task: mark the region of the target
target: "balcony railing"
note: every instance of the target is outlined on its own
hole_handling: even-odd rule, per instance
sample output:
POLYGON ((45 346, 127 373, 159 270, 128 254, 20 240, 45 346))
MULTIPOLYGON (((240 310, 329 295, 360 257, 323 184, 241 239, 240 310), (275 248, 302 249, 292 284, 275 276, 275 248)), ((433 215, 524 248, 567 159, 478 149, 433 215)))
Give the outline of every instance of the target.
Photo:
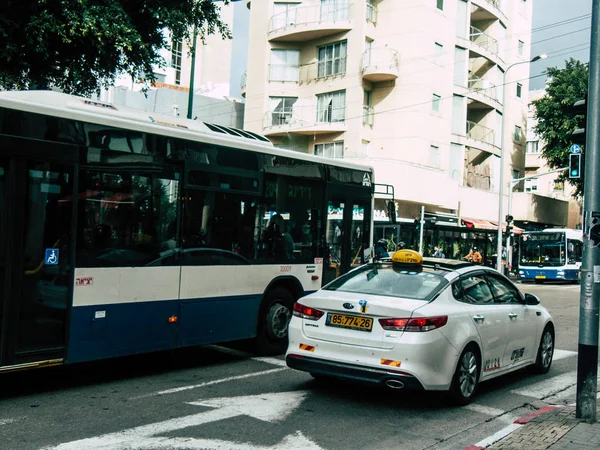
POLYGON ((479 77, 473 77, 468 80, 468 85, 469 91, 483 95, 495 101, 498 101, 496 86, 487 80, 479 77))
POLYGON ((476 27, 470 26, 470 41, 479 46, 494 54, 498 55, 498 41, 489 35, 485 33, 476 27))
POLYGON ((383 47, 385 48, 374 48, 366 50, 363 56, 363 69, 362 67, 363 76, 367 78, 373 78, 373 81, 394 79, 397 78, 399 71, 399 55, 398 51, 393 49, 383 47))
POLYGON ((492 145, 495 145, 495 135, 494 130, 478 124, 472 121, 466 121, 466 133, 469 138, 492 145))
POLYGON ((282 126, 296 127, 300 128, 318 124, 339 123, 343 123, 345 119, 346 106, 329 106, 321 108, 308 105, 301 106, 293 105, 294 106, 269 111, 265 114, 263 122, 263 128, 268 128, 282 126))
POLYGON ((292 26, 335 22, 348 21, 350 16, 350 3, 345 4, 328 4, 304 6, 289 9, 285 11, 272 16, 270 20, 269 32, 274 32, 292 26))
POLYGON ((377 8, 374 4, 370 3, 366 3, 366 19, 368 22, 377 23, 377 8))
POLYGON ((363 125, 369 126, 373 126, 374 122, 374 109, 371 107, 364 105, 363 106, 363 125))

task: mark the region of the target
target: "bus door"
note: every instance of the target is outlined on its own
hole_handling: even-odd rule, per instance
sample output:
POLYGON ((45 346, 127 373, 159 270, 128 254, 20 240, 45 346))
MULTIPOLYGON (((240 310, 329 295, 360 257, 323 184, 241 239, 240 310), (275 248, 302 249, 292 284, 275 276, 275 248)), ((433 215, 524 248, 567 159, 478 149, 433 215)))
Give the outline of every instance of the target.
POLYGON ((370 247, 371 205, 371 199, 367 197, 358 189, 339 188, 338 186, 329 186, 327 200, 326 232, 325 237, 328 249, 324 263, 324 284, 347 272, 351 269, 364 263, 364 249, 370 247))
POLYGON ((0 158, 0 366, 8 366, 61 359, 64 355, 67 317, 72 281, 71 244, 73 176, 72 166, 45 161, 10 158, 0 158))

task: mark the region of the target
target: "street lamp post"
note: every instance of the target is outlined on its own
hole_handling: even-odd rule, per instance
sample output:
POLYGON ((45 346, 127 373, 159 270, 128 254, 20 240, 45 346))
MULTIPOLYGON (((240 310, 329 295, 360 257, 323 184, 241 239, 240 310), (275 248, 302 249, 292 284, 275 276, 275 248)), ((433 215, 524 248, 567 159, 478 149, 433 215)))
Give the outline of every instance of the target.
POLYGON ((497 256, 496 267, 498 271, 502 273, 502 224, 504 220, 503 201, 504 174, 505 148, 505 118, 507 111, 507 90, 506 82, 508 71, 513 67, 520 64, 531 63, 547 58, 546 54, 534 56, 530 61, 522 61, 514 63, 507 68, 503 76, 503 98, 502 103, 503 107, 501 125, 500 171, 499 190, 498 220, 497 243, 497 256))

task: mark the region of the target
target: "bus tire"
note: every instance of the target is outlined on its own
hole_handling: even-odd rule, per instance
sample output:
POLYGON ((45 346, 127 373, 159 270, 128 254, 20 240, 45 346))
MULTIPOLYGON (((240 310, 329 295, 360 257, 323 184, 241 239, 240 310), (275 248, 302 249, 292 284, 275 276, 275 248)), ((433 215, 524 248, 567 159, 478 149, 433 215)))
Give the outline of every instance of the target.
POLYGON ((256 352, 261 355, 266 356, 272 356, 282 354, 287 350, 288 342, 288 327, 292 314, 293 306, 295 299, 288 290, 281 287, 275 287, 267 292, 262 302, 259 314, 256 341, 256 352))

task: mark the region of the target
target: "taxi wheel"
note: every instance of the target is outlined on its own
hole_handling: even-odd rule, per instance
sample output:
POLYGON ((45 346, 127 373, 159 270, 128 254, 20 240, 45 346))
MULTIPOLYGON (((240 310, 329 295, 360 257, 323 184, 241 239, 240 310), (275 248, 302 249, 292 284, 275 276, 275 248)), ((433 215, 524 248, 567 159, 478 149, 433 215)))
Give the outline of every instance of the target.
POLYGON ((547 373, 550 369, 552 362, 554 347, 554 334, 551 327, 547 326, 543 332, 538 350, 536 361, 532 368, 533 368, 534 373, 541 374, 547 373))
POLYGON ((479 354, 476 347, 471 344, 465 348, 458 361, 458 365, 455 372, 449 392, 452 402, 458 405, 466 405, 470 403, 475 396, 476 391, 479 379, 480 369, 480 361, 479 354))
POLYGON ((292 314, 294 299, 290 292, 285 289, 280 287, 276 287, 268 292, 264 299, 260 309, 258 327, 256 341, 256 349, 258 354, 271 356, 281 354, 286 351, 288 344, 288 327, 292 314))

